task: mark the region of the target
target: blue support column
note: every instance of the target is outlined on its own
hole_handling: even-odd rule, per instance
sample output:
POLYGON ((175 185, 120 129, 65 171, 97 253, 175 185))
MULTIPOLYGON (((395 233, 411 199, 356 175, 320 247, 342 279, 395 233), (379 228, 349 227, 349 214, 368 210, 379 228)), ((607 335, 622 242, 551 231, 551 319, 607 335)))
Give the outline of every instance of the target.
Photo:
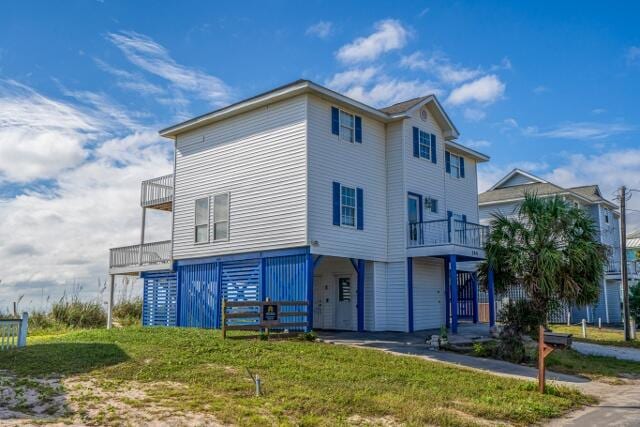
POLYGON ((473 322, 474 324, 478 323, 479 319, 478 312, 478 285, 477 276, 475 272, 471 274, 472 285, 473 295, 473 322))
POLYGON ((414 332, 414 312, 413 289, 413 265, 412 258, 408 256, 407 261, 407 284, 408 306, 408 328, 409 332, 414 332))
POLYGON ((458 330, 458 297, 457 274, 457 259, 456 255, 450 255, 450 275, 451 297, 451 311, 452 315, 451 326, 451 332, 456 334, 458 330))
POLYGON ((313 322, 314 300, 314 264, 313 255, 309 252, 306 257, 307 286, 307 299, 308 303, 307 310, 307 321, 308 325, 306 328, 307 333, 313 329, 313 322))
POLYGON ((359 258, 357 261, 357 332, 364 332, 364 296, 365 264, 365 260, 359 258))
POLYGON ((489 311, 489 324, 492 328, 495 324, 495 306, 494 283, 494 273, 493 269, 489 266, 488 273, 488 289, 489 311))
POLYGON ((444 265, 445 263, 445 325, 447 329, 450 327, 450 320, 451 316, 450 309, 450 282, 449 278, 450 274, 450 266, 449 259, 445 257, 444 265))

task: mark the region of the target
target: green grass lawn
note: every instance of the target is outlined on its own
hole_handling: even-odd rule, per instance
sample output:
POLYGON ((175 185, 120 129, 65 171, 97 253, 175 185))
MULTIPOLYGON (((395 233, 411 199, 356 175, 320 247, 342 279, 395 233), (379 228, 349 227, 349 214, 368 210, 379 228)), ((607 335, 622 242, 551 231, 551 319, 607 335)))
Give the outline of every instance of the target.
POLYGON ((636 362, 622 360, 610 357, 584 355, 572 350, 555 350, 545 359, 547 368, 552 371, 569 374, 579 375, 593 379, 599 379, 616 383, 615 379, 622 378, 630 378, 635 379, 640 378, 640 363, 636 362))
POLYGON ((587 326, 587 338, 582 338, 582 330, 581 326, 552 325, 551 329, 555 332, 562 333, 568 333, 573 334, 573 339, 577 341, 581 341, 604 345, 640 348, 640 340, 624 341, 624 332, 620 329, 603 328, 599 329, 596 327, 587 326))
POLYGON ((594 400, 570 389, 550 386, 546 395, 537 394, 535 383, 490 375, 409 357, 400 357, 377 351, 300 340, 264 341, 241 339, 222 340, 219 331, 169 328, 128 328, 113 330, 86 330, 31 338, 26 349, 0 353, 0 368, 12 371, 22 378, 59 374, 92 378, 105 382, 171 382, 181 384, 183 388, 157 387, 151 394, 152 398, 170 404, 177 409, 211 413, 223 422, 245 425, 345 425, 353 422, 353 415, 376 421, 385 417, 409 425, 472 425, 500 421, 526 425, 557 416, 594 400), (247 378, 246 367, 262 377, 264 396, 255 398, 253 383, 247 378))

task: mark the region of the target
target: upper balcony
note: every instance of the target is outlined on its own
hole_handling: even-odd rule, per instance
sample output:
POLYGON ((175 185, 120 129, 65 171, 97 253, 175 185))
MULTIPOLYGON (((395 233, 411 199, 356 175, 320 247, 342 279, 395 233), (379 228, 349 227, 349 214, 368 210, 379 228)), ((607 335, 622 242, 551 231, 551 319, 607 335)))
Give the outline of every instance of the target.
POLYGON ((163 176, 143 181, 141 185, 141 206, 144 208, 148 208, 168 211, 172 211, 172 206, 174 187, 174 178, 173 174, 163 176))
POLYGON ((169 270, 172 268, 171 251, 171 240, 166 241, 154 242, 139 245, 133 245, 115 248, 110 248, 109 267, 110 274, 136 274, 145 271, 169 270))
POLYGON ((484 249, 488 234, 488 226, 452 219, 444 219, 414 223, 410 223, 408 229, 408 256, 433 256, 456 255, 460 256, 462 260, 479 260, 485 257, 484 249))
MULTIPOLYGON (((611 279, 621 279, 621 260, 616 260, 610 259, 605 266, 605 272, 607 277, 611 279)), ((627 261, 627 272, 628 278, 636 279, 640 278, 640 261, 627 261)))

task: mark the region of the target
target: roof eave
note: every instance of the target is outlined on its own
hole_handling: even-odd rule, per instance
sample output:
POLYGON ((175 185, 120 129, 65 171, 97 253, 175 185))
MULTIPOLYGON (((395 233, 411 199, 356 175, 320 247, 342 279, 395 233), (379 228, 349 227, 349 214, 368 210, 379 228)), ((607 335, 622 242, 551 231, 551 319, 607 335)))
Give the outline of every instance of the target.
POLYGON ((452 147, 461 152, 474 159, 477 163, 487 162, 490 160, 490 156, 484 154, 470 148, 464 146, 458 143, 451 140, 447 140, 446 143, 447 146, 452 147))

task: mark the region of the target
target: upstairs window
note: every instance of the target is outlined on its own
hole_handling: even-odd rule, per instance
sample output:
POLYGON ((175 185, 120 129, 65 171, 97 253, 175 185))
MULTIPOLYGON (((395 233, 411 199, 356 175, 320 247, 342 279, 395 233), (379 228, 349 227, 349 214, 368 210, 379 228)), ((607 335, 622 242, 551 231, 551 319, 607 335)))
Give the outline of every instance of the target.
POLYGON ((355 226, 356 212, 356 193, 355 189, 350 187, 342 186, 341 189, 341 225, 351 226, 355 226))
POLYGON ((427 159, 430 159, 431 150, 430 143, 430 134, 427 133, 420 130, 419 135, 419 157, 427 159))
POLYGON ((362 117, 355 115, 334 107, 331 108, 332 133, 338 136, 340 140, 351 143, 362 143, 362 117))
POLYGON ((465 178, 465 165, 463 157, 452 153, 446 150, 445 155, 445 168, 447 173, 456 178, 465 178))
POLYGON ((607 209, 604 210, 604 215, 605 223, 608 224, 609 224, 609 210, 607 209))
POLYGON ((209 198, 208 197, 204 198, 198 199, 195 202, 195 228, 194 232, 195 236, 195 243, 205 243, 209 241, 209 198))
POLYGON ((228 240, 229 236, 229 193, 214 195, 214 223, 213 227, 214 235, 214 241, 224 240, 228 240))
POLYGON ((437 163, 436 152, 437 147, 436 140, 436 135, 423 131, 416 127, 413 127, 413 156, 417 158, 422 158, 430 161, 435 164, 437 163))
POLYGON ((438 200, 430 197, 425 197, 424 202, 425 211, 433 213, 437 213, 438 211, 438 200))

